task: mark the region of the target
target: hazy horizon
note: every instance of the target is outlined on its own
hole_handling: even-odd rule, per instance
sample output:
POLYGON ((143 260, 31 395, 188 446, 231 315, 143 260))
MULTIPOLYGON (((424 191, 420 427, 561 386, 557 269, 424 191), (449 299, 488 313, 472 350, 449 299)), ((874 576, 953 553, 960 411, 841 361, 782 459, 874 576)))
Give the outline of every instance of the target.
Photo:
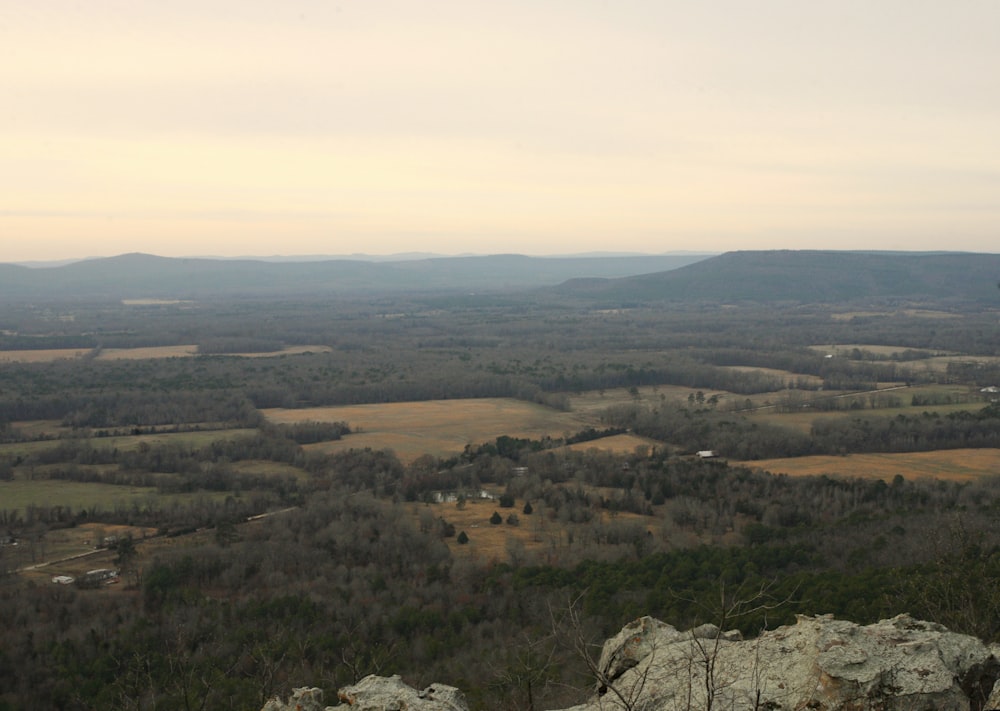
POLYGON ((1000 67, 1000 2, 977 0, 951 5, 893 0, 816 4, 785 0, 701 4, 647 0, 484 3, 478 0, 339 2, 265 0, 157 3, 79 3, 57 0, 6 7, 0 23, 0 85, 8 104, 0 116, 0 263, 69 260, 142 252, 165 256, 466 254, 701 253, 764 249, 811 249, 991 252, 1000 241, 1000 95, 993 86, 1000 67))

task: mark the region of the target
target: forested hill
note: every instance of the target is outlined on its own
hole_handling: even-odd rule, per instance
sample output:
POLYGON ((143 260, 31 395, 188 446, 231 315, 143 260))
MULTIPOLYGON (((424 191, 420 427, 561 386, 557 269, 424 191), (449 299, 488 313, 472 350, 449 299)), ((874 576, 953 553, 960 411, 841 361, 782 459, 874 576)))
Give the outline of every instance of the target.
POLYGON ((572 257, 532 257, 517 255, 446 257, 392 261, 369 261, 358 259, 334 259, 323 261, 285 262, 191 258, 167 258, 136 253, 107 258, 86 260, 52 268, 33 268, 0 263, 0 298, 7 300, 117 299, 128 298, 193 299, 219 296, 333 294, 373 292, 431 290, 494 291, 552 286, 580 276, 611 278, 675 269, 705 259, 706 254, 572 257))
POLYGON ((556 292, 565 297, 615 304, 642 302, 694 300, 818 303, 902 299, 915 301, 1000 303, 1000 254, 814 251, 737 251, 712 257, 673 271, 614 279, 572 280, 558 287, 556 292))

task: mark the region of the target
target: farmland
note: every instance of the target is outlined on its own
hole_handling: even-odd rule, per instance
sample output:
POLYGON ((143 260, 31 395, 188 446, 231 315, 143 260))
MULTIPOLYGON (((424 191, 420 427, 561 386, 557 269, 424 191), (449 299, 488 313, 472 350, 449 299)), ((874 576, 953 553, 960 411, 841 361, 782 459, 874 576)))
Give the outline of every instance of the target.
MULTIPOLYGON (((236 439, 253 435, 255 431, 251 429, 240 428, 224 429, 199 429, 189 431, 175 432, 158 432, 147 434, 88 437, 78 432, 71 436, 58 438, 47 438, 23 442, 0 444, 0 455, 12 458, 24 458, 74 443, 94 449, 133 451, 146 447, 166 445, 170 444, 187 447, 195 447, 204 446, 220 440, 236 439)), ((190 427, 200 427, 199 423, 191 423, 190 427)), ((25 430, 31 432, 30 426, 25 430)))
POLYGON ((82 483, 53 480, 17 480, 0 483, 0 498, 3 502, 3 508, 25 510, 29 507, 43 504, 48 507, 58 506, 68 509, 94 511, 111 511, 117 508, 131 508, 135 506, 143 508, 158 496, 156 487, 141 487, 119 486, 96 483, 82 483))
MULTIPOLYGON (((70 348, 60 349, 12 350, 0 350, 0 363, 48 363, 56 361, 89 360, 109 361, 122 360, 139 360, 195 357, 200 355, 198 345, 178 345, 174 346, 156 346, 131 348, 77 349, 70 348)), ((330 352, 329 346, 300 345, 287 347, 277 351, 232 353, 227 355, 237 357, 270 358, 317 352, 330 352)))
POLYGON ((310 421, 351 423, 352 433, 341 440, 308 446, 327 452, 356 448, 392 449, 403 461, 409 462, 426 453, 442 458, 461 453, 466 446, 492 440, 501 435, 536 438, 548 436, 557 438, 595 424, 594 420, 543 406, 507 398, 488 398, 296 409, 266 409, 261 412, 270 421, 277 424, 290 424, 310 421))
POLYGON ((845 478, 859 477, 877 479, 888 482, 897 476, 955 481, 967 481, 997 477, 1000 473, 1000 449, 956 449, 930 452, 874 454, 851 454, 839 457, 819 456, 753 461, 740 464, 774 473, 795 476, 829 476, 845 478))
MULTIPOLYGON (((595 639, 638 615, 654 614, 682 627, 715 618, 704 604, 723 590, 774 588, 785 604, 766 621, 774 625, 800 614, 845 614, 860 621, 910 611, 989 638, 965 599, 934 595, 953 579, 984 601, 995 598, 1000 500, 1000 411, 988 386, 1000 384, 1000 338, 994 306, 927 299, 843 303, 655 301, 645 292, 597 299, 562 289, 530 294, 417 293, 215 299, 157 298, 134 304, 84 302, 0 307, 0 619, 7 633, 0 668, 0 709, 42 696, 45 708, 254 708, 268 694, 317 679, 330 689, 373 671, 399 673, 415 683, 443 680, 467 688, 477 711, 524 707, 523 698, 498 680, 518 662, 508 654, 527 638, 552 644, 551 686, 538 687, 539 705, 556 706, 580 670, 553 638, 552 614, 574 600, 595 639), (120 568, 120 583, 109 587, 55 586, 52 574, 77 576, 93 568, 120 568)), ((684 287, 729 286, 703 276, 684 287)), ((765 622, 755 618, 742 627, 749 634, 765 622)))

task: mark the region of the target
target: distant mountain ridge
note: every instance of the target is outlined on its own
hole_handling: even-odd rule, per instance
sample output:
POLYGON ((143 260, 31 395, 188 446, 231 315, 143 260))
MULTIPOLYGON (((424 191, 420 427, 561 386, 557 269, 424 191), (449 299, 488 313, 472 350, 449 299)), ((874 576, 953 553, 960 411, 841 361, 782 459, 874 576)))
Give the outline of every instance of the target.
POLYGON ((610 278, 669 270, 688 265, 709 256, 696 254, 586 257, 530 257, 516 254, 504 255, 420 258, 406 256, 398 261, 370 261, 362 259, 338 259, 307 261, 266 261, 247 259, 170 258, 138 253, 130 253, 108 258, 89 259, 60 266, 41 268, 0 263, 0 297, 8 300, 119 299, 142 298, 197 299, 220 297, 341 294, 416 291, 480 291, 525 290, 558 284, 576 277, 610 278))
POLYGON ((559 297, 610 304, 629 302, 695 301, 736 302, 790 302, 809 303, 899 299, 918 301, 992 302, 1000 306, 1000 254, 940 252, 936 253, 788 250, 727 252, 669 272, 612 279, 573 279, 553 289, 559 297))
POLYGON ((482 256, 407 258, 396 261, 342 259, 291 262, 242 259, 171 258, 135 253, 77 262, 57 267, 37 268, 0 263, 0 298, 9 301, 160 299, 254 298, 443 292, 489 294, 498 292, 536 302, 548 300, 607 306, 668 302, 844 303, 877 300, 1000 303, 1000 254, 778 250, 729 252, 721 255, 678 255, 535 257, 514 254, 482 256))

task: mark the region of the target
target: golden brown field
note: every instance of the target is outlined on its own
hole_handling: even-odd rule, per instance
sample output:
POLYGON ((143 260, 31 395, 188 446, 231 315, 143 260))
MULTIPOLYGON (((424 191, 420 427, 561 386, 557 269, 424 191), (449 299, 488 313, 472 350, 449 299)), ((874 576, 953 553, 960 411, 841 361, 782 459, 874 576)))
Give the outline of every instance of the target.
POLYGON ((119 349, 111 348, 103 349, 97 357, 98 360, 125 360, 156 359, 178 357, 189 357, 197 354, 197 345, 177 345, 170 346, 119 349))
POLYGON ((259 358, 277 357, 289 355, 298 355, 308 353, 325 353, 332 352, 332 347, 323 345, 301 345, 297 346, 288 346, 279 351, 256 353, 246 353, 232 354, 240 357, 259 358))
MULTIPOLYGON (((105 349, 98 355, 98 360, 150 359, 180 357, 192 357, 198 355, 197 345, 178 345, 157 347, 122 349, 105 349)), ((314 345, 303 345, 299 346, 290 346, 279 351, 252 353, 243 353, 225 354, 233 356, 242 357, 263 358, 308 353, 331 352, 330 346, 314 345)))
MULTIPOLYGON (((408 504, 409 510, 415 522, 419 522, 422 514, 432 516, 435 521, 440 517, 455 526, 456 537, 445 539, 453 555, 474 559, 480 562, 511 562, 511 549, 516 553, 520 550, 551 561, 556 559, 570 543, 569 533, 573 526, 550 520, 540 506, 530 516, 523 513, 525 501, 518 498, 513 508, 500 508, 496 500, 468 500, 461 508, 455 503, 427 504, 408 504), (460 531, 465 531, 470 541, 466 544, 458 544, 456 538, 460 531), (494 511, 501 515, 503 523, 494 526, 489 520, 494 511), (511 513, 517 516, 517 526, 507 524, 506 520, 511 513)), ((606 523, 612 521, 635 523, 655 528, 657 522, 655 518, 624 512, 597 511, 595 515, 599 521, 606 523)), ((502 490, 496 489, 491 492, 498 497, 502 490)))
POLYGON ((261 412, 274 423, 289 423, 310 421, 329 422, 346 421, 354 432, 339 441, 319 443, 306 447, 328 452, 354 448, 392 449, 402 461, 407 462, 427 453, 437 456, 447 456, 462 452, 467 444, 484 443, 502 435, 537 439, 544 436, 560 437, 596 425, 593 419, 579 414, 562 412, 536 404, 504 398, 446 400, 295 409, 266 409, 261 412))
POLYGON ((42 363, 81 358, 92 351, 88 349, 46 349, 44 350, 18 350, 0 351, 0 362, 35 363, 42 363))
POLYGON ((752 366, 724 366, 726 369, 741 372, 757 372, 768 375, 786 378, 788 380, 807 382, 814 385, 823 385, 823 379, 819 376, 795 373, 790 371, 771 368, 752 366))
POLYGON ((630 454, 635 452, 637 447, 646 447, 650 449, 663 446, 663 442, 631 434, 620 434, 589 441, 576 443, 568 446, 569 450, 586 452, 591 449, 597 449, 618 454, 630 454))
MULTIPOLYGON (((118 349, 112 348, 103 349, 95 359, 103 361, 153 359, 185 357, 192 357, 198 355, 196 344, 168 346, 118 349)), ((39 363, 83 358, 93 351, 90 349, 48 349, 44 350, 18 350, 0 351, 0 362, 39 363)), ((262 358, 309 353, 331 352, 331 347, 322 345, 298 345, 271 352, 226 354, 231 356, 262 358)))
POLYGON ((926 452, 882 454, 855 454, 843 456, 818 456, 739 462, 732 463, 792 476, 827 475, 837 477, 857 477, 879 479, 890 481, 898 474, 907 479, 922 478, 934 478, 958 481, 967 481, 1000 474, 1000 449, 957 449, 926 452))

